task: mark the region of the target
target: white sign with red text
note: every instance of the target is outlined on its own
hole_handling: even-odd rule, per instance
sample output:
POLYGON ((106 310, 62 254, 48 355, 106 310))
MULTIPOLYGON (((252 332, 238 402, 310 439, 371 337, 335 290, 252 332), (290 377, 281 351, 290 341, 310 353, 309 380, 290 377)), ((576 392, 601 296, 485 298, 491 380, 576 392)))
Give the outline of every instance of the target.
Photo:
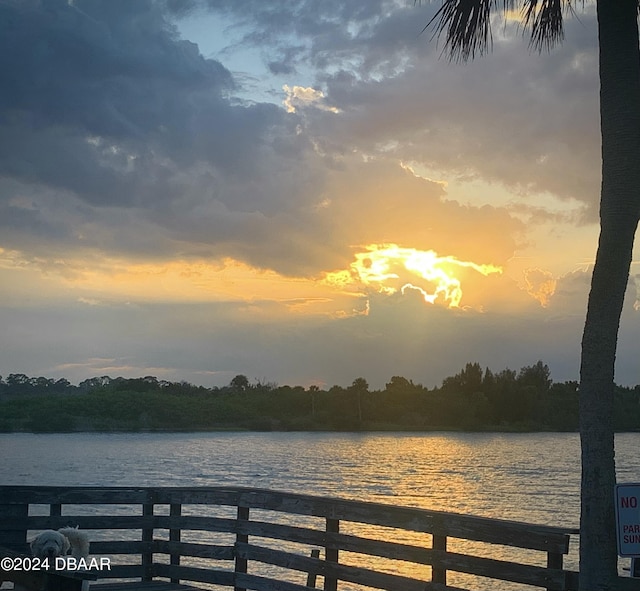
POLYGON ((615 488, 615 499, 617 540, 618 552, 619 556, 640 556, 640 483, 634 483, 632 484, 618 484, 615 488))

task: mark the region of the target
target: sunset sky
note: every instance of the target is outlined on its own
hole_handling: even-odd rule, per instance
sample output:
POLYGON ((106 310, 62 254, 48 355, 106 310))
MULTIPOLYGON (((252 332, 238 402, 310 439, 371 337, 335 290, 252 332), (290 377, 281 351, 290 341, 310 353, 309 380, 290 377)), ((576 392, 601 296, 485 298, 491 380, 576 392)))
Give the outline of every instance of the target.
MULTIPOLYGON (((440 4, 405 0, 7 0, 0 5, 0 372, 81 380, 94 376, 146 376, 211 386, 228 384, 235 375, 287 385, 345 385, 362 376, 376 389, 398 375, 432 387, 473 361, 497 371, 546 361, 556 381, 578 379, 579 347, 596 244, 600 172, 596 23, 591 1, 567 16, 564 43, 547 54, 532 52, 515 16, 495 21, 492 53, 467 64, 449 63, 432 31, 421 32, 440 4)), ((636 250, 620 335, 616 382, 627 385, 639 384, 640 301, 636 250)))

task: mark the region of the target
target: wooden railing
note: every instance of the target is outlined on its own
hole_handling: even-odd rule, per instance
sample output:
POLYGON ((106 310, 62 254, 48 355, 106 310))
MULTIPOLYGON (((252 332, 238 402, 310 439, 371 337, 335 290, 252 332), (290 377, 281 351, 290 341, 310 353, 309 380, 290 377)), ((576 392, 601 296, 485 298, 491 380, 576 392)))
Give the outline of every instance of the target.
MULTIPOLYGON (((449 589, 453 572, 530 585, 556 591, 577 589, 577 573, 564 569, 564 557, 568 552, 571 532, 567 529, 392 505, 304 495, 258 489, 205 487, 147 487, 141 488, 0 486, 0 546, 23 552, 28 550, 27 541, 39 530, 73 525, 89 531, 92 555, 112 556, 111 570, 98 573, 100 579, 119 578, 147 582, 161 578, 174 582, 208 583, 258 591, 309 591, 304 582, 321 578, 325 590, 338 590, 342 581, 380 589, 403 591, 449 589), (541 557, 535 565, 491 556, 494 545, 528 550, 541 557), (458 540, 471 540, 485 547, 484 556, 457 552, 458 540), (312 548, 322 548, 322 554, 309 555, 312 548), (378 567, 387 560, 391 567, 378 567)), ((622 589, 638 589, 636 581, 620 578, 622 589)))

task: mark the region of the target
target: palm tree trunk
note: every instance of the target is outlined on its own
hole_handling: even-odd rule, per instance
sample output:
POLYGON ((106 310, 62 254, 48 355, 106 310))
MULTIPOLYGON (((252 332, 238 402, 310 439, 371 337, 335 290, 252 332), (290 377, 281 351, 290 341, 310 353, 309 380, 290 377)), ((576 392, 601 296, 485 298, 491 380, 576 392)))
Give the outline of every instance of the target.
POLYGON ((615 483, 614 437, 613 424, 614 370, 618 331, 631 262, 634 239, 640 212, 640 57, 637 20, 638 0, 597 0, 600 59, 600 100, 602 147, 602 186, 600 216, 601 231, 593 274, 582 345, 580 396, 580 429, 582 453, 580 548, 580 591, 614 591, 617 568, 613 487, 615 483))

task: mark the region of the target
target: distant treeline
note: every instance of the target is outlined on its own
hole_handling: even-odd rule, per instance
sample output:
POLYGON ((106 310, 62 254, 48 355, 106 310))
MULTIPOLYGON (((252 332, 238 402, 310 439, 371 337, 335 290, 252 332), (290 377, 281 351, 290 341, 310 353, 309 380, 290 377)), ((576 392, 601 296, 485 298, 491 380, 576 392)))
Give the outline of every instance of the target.
MULTIPOLYGON (((365 378, 356 378, 349 387, 334 386, 327 390, 314 386, 304 388, 249 381, 245 375, 238 375, 225 387, 207 388, 183 382, 170 382, 151 376, 136 379, 101 377, 90 378, 75 386, 65 379, 31 378, 23 374, 11 374, 0 382, 0 431, 60 432, 81 431, 308 430, 381 430, 572 431, 578 429, 578 382, 552 383, 548 366, 540 361, 517 372, 507 368, 497 373, 470 362, 460 373, 445 379, 440 387, 430 389, 403 377, 393 376, 383 390, 371 390, 365 378)), ((633 388, 617 387, 615 398, 615 422, 617 431, 640 431, 640 385, 633 388)))

